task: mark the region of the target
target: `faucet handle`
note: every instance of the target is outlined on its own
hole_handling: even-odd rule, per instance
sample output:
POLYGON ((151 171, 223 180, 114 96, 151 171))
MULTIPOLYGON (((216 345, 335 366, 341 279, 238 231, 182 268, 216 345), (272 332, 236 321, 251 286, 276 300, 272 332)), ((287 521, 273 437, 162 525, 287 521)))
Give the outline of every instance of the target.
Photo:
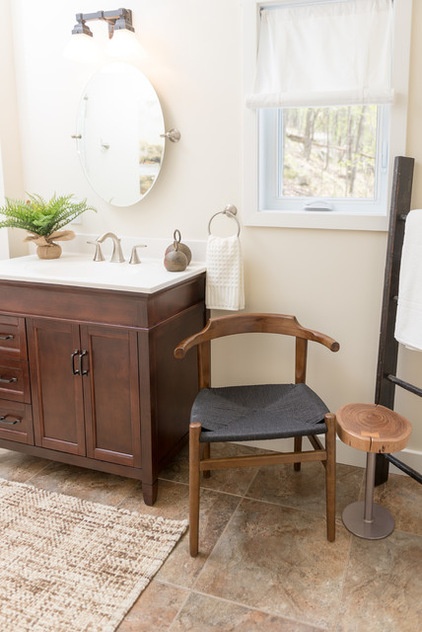
POLYGON ((96 247, 95 253, 94 256, 93 261, 97 262, 101 262, 105 260, 105 258, 102 252, 101 248, 101 244, 97 241, 87 241, 88 244, 95 245, 96 247))
POLYGON ((133 246, 130 257, 129 264, 137 264, 141 263, 137 252, 137 248, 142 247, 147 247, 147 245, 145 244, 140 244, 133 246))

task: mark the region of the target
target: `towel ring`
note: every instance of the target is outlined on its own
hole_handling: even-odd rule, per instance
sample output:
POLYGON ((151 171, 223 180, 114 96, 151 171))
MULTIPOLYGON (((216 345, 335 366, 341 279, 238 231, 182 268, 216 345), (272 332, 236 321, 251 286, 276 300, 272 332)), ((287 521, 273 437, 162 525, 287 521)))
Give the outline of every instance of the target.
POLYGON ((208 234, 211 235, 211 224, 213 219, 217 216, 221 214, 226 216, 232 219, 236 222, 238 228, 237 233, 238 238, 240 234, 240 229, 241 229, 239 221, 236 216, 237 214, 237 209, 234 205, 230 204, 225 207, 223 211, 220 211, 216 213, 210 218, 208 226, 208 234))

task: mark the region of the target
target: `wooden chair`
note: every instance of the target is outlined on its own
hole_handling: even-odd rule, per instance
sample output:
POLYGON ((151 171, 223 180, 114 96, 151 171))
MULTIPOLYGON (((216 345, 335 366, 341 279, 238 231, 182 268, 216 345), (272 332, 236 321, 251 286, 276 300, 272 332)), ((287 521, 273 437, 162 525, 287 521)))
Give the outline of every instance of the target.
POLYGON ((336 440, 335 417, 317 395, 305 384, 306 376, 307 346, 309 340, 319 343, 334 351, 339 350, 339 344, 333 339, 321 333, 302 327, 294 316, 258 313, 237 314, 210 319, 204 329, 181 342, 174 351, 175 358, 182 359, 193 346, 198 346, 199 391, 192 408, 189 435, 189 481, 190 555, 196 556, 198 551, 200 478, 201 471, 206 475, 212 470, 245 467, 258 467, 271 464, 294 463, 294 470, 299 470, 302 462, 321 461, 325 468, 326 476, 326 503, 327 539, 333 542, 335 538, 335 444, 336 440), (296 337, 295 384, 265 384, 217 387, 211 387, 211 341, 225 336, 242 335, 249 333, 279 334, 296 337), (220 458, 212 458, 210 444, 214 442, 232 442, 283 438, 294 437, 294 452, 269 452, 265 454, 220 458), (313 449, 302 451, 302 436, 307 436, 313 449), (325 434, 325 447, 316 435, 325 434))

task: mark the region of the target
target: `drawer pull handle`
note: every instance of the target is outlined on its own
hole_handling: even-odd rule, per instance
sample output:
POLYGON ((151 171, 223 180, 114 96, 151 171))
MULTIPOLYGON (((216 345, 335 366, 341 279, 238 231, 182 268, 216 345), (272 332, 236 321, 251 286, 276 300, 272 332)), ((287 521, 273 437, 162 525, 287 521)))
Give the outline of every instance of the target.
POLYGON ((88 368, 84 368, 84 363, 83 358, 89 354, 87 350, 78 351, 80 350, 75 350, 71 355, 71 363, 72 371, 73 375, 78 376, 83 375, 81 376, 86 376, 89 372, 88 368), (78 358, 78 363, 76 366, 76 358, 78 358))
POLYGON ((87 356, 88 354, 87 350, 82 350, 79 356, 79 370, 81 375, 84 376, 88 375, 89 372, 88 369, 84 369, 83 366, 83 358, 87 356))
POLYGON ((3 377, 0 376, 0 383, 16 383, 18 380, 18 378, 16 377, 7 378, 3 377))
POLYGON ((8 421, 8 417, 11 417, 11 415, 4 415, 0 416, 0 422, 9 425, 15 425, 22 422, 22 419, 20 418, 13 418, 9 420, 8 421))
POLYGON ((0 334, 0 340, 11 340, 15 337, 11 334, 0 334))
POLYGON ((75 359, 78 355, 79 357, 79 350, 75 350, 71 355, 71 360, 72 374, 75 375, 80 375, 80 370, 75 367, 75 359))

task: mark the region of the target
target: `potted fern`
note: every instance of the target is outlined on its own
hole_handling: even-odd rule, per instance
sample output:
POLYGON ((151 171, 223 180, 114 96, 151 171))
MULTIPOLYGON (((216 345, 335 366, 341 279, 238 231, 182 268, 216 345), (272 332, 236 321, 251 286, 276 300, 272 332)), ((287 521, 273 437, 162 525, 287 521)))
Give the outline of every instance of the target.
POLYGON ((37 255, 43 259, 54 259, 60 257, 62 250, 60 245, 54 242, 73 239, 75 235, 72 230, 61 230, 67 225, 84 212, 88 210, 97 211, 87 204, 86 200, 77 202, 72 201, 73 195, 58 196, 54 195, 51 199, 46 200, 39 195, 28 195, 28 200, 11 200, 6 198, 6 204, 0 208, 0 213, 4 218, 0 223, 0 227, 22 228, 30 233, 24 240, 34 242, 37 247, 37 255))

